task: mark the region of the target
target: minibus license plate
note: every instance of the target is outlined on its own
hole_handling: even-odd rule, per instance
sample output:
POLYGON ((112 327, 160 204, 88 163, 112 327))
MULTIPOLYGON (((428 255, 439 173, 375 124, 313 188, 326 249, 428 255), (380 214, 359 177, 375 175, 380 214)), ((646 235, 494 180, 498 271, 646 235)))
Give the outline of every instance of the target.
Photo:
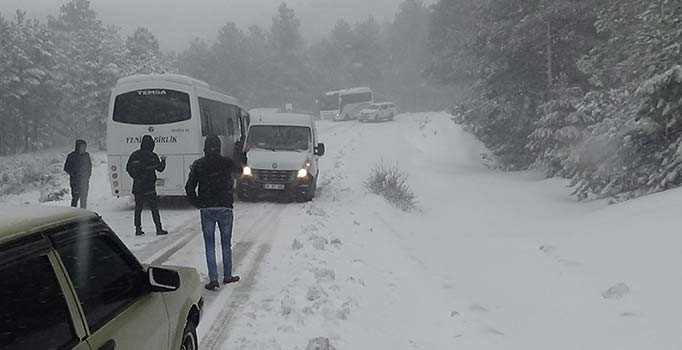
POLYGON ((283 190, 285 189, 285 185, 283 184, 264 184, 264 189, 269 190, 283 190))

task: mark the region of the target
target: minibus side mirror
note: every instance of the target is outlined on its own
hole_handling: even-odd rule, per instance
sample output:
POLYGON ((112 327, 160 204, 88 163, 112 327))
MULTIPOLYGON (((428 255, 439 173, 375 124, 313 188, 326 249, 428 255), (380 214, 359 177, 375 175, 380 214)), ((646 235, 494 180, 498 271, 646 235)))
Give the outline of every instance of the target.
POLYGON ((322 143, 318 143, 318 144, 315 148, 315 155, 320 156, 324 156, 326 152, 325 145, 322 143))

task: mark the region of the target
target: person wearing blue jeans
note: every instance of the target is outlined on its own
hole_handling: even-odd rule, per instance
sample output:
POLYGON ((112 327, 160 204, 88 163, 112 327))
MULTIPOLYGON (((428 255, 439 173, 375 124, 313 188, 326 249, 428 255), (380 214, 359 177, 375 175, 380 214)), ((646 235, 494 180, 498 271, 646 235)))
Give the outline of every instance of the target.
POLYGON ((241 163, 235 163, 232 159, 221 156, 221 140, 216 136, 207 136, 204 147, 205 156, 192 164, 185 190, 188 198, 196 207, 200 209, 202 228, 206 251, 206 257, 209 275, 209 283, 204 286, 209 290, 215 290, 219 288, 215 248, 215 230, 217 225, 220 230, 220 239, 223 257, 224 278, 222 283, 227 284, 238 282, 240 277, 232 274, 232 256, 231 243, 234 214, 233 209, 233 179, 232 174, 241 173, 243 166, 246 162, 246 153, 242 153, 241 163))
MULTIPOLYGON (((218 275, 216 259, 215 244, 215 230, 218 225, 220 232, 220 241, 222 252, 222 256, 224 276, 231 276, 238 279, 238 276, 232 276, 232 255, 231 240, 233 225, 233 209, 227 208, 206 208, 201 210, 201 221, 205 245, 206 255, 209 277, 210 281, 218 281, 218 275)), ((230 281, 224 281, 226 284, 230 281)))

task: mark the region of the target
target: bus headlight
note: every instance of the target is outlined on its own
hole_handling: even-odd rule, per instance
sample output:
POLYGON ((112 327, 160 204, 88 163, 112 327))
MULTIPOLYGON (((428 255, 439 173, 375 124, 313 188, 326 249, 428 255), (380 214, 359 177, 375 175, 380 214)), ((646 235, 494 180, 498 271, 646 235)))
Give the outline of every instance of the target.
POLYGON ((243 175, 246 176, 252 176, 252 169, 250 167, 246 166, 243 169, 243 175))
POLYGON ((304 168, 298 171, 297 177, 300 178, 304 178, 308 176, 308 170, 304 168))

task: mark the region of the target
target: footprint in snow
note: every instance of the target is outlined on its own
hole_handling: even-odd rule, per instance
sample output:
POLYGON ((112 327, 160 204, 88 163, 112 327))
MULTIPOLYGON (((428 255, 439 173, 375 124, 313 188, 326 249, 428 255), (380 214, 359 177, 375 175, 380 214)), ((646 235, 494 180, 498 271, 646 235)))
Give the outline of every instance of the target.
POLYGON ((331 240, 330 244, 338 248, 342 246, 342 243, 340 239, 336 238, 331 240))
POLYGON ((295 239, 292 244, 292 249, 296 251, 297 250, 299 250, 303 248, 303 244, 297 239, 295 239))
POLYGON ((475 312, 488 312, 490 311, 486 308, 478 304, 474 304, 469 307, 469 309, 470 311, 475 312))
POLYGON ((618 283, 601 293, 604 299, 613 300, 620 299, 624 297, 630 293, 629 287, 624 283, 618 283))
POLYGON ((327 295, 326 293, 321 287, 317 286, 313 286, 309 287, 306 295, 306 299, 309 301, 316 301, 327 295))
POLYGON ((482 330, 483 334, 493 336, 503 336, 506 335, 502 332, 494 328, 490 327, 486 327, 483 331, 482 330))
POLYGON ((325 282, 334 281, 336 276, 335 275, 335 271, 331 269, 316 269, 314 272, 314 276, 317 282, 325 282))
POLYGON ((549 254, 549 253, 553 253, 557 250, 556 247, 555 247, 551 245, 542 245, 538 248, 543 252, 549 254))
POLYGON ((306 350, 334 350, 336 349, 331 343, 329 338, 319 337, 317 338, 311 339, 305 349, 306 350))
POLYGON ((307 213, 308 215, 313 216, 326 217, 327 215, 325 210, 321 208, 317 207, 313 207, 309 209, 308 208, 307 213))
POLYGON ((319 250, 325 250, 325 246, 330 243, 329 242, 326 238, 315 235, 312 235, 308 240, 313 242, 313 247, 319 250))
POLYGON ((285 316, 292 314, 296 307, 296 303, 294 299, 289 296, 285 296, 281 301, 281 313, 284 317, 285 316))

